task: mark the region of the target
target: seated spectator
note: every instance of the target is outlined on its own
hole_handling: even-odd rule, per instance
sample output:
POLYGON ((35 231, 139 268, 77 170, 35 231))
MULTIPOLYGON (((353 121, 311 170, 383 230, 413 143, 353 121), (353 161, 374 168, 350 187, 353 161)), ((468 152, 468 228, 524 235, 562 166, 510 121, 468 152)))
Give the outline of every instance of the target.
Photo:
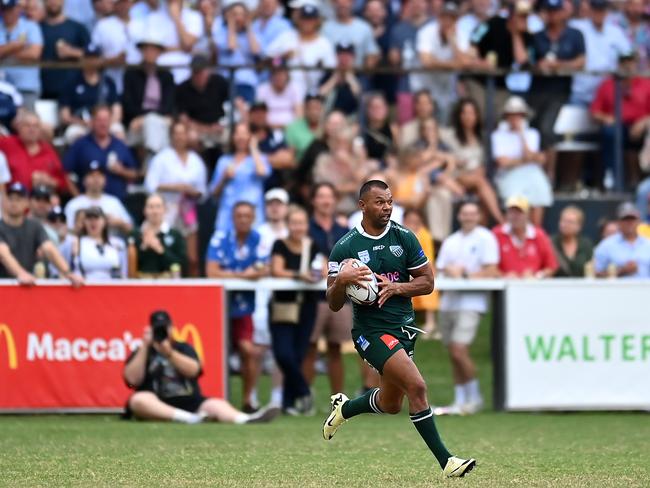
POLYGON ((535 129, 528 126, 527 119, 529 108, 521 97, 513 96, 504 104, 503 113, 505 119, 491 135, 492 155, 499 169, 495 179, 500 196, 504 201, 515 195, 524 196, 532 207, 531 220, 536 225, 542 225, 544 207, 552 206, 553 198, 551 185, 542 167, 546 162, 546 155, 541 151, 540 142, 540 133, 535 129))
POLYGON ((202 373, 202 363, 195 350, 190 344, 173 340, 173 322, 167 311, 159 310, 151 314, 150 325, 145 328, 142 339, 142 346, 135 350, 127 360, 122 374, 128 386, 135 390, 127 402, 127 416, 133 416, 139 419, 172 421, 190 424, 195 424, 207 419, 224 423, 243 424, 267 422, 275 418, 279 413, 279 409, 264 409, 254 415, 246 414, 237 410, 225 400, 216 398, 207 398, 203 396, 197 379, 202 373))
POLYGON ((581 209, 575 206, 568 206, 563 209, 561 213, 558 228, 558 234, 552 237, 552 241, 559 266, 555 274, 556 277, 583 277, 586 275, 585 270, 585 266, 591 261, 593 253, 593 245, 590 239, 581 234, 584 221, 584 214, 581 209))
POLYGON ((407 148, 416 144, 420 138, 422 131, 422 125, 429 120, 435 120, 435 103, 429 90, 421 90, 413 94, 413 103, 415 118, 400 126, 400 148, 407 148))
POLYGON ((70 192, 67 179, 57 152, 49 143, 43 140, 40 120, 36 114, 23 110, 16 119, 15 124, 18 134, 0 138, 0 149, 7 159, 12 181, 19 182, 29 191, 34 186, 45 185, 56 190, 63 195, 70 192))
POLYGON ((57 268, 59 275, 70 281, 73 286, 81 286, 84 282, 82 277, 72 272, 54 243, 50 241, 42 225, 38 222, 25 216, 29 204, 27 188, 17 181, 7 188, 7 194, 3 200, 3 212, 0 224, 0 278, 8 278, 15 277, 21 285, 31 286, 37 283, 34 274, 37 270, 39 264, 45 269, 42 259, 45 258, 57 268))
POLYGON ((494 189, 486 177, 485 164, 485 152, 483 144, 483 134, 481 118, 478 105, 475 100, 468 98, 460 99, 454 108, 451 119, 451 128, 440 130, 440 140, 450 151, 456 162, 456 180, 466 191, 476 193, 485 211, 499 224, 504 220, 494 189))
MULTIPOLYGON (((283 396, 283 410, 290 415, 310 414, 313 408, 313 400, 309 386, 303 372, 302 367, 314 326, 318 298, 316 292, 275 291, 271 305, 271 326, 272 346, 275 359, 283 374, 284 383, 283 396)), ((271 275, 277 278, 290 278, 308 283, 314 283, 322 280, 325 270, 325 265, 319 274, 312 273, 312 266, 319 253, 317 246, 308 236, 309 223, 307 212, 299 207, 291 207, 288 216, 288 235, 286 239, 276 241, 273 247, 271 259, 271 275)))
MULTIPOLYGON (((629 54, 620 58, 620 72, 629 76, 619 79, 622 94, 621 103, 621 110, 623 137, 623 148, 627 150, 639 150, 646 134, 650 132, 650 80, 637 75, 636 68, 637 63, 635 54, 629 54)), ((601 124, 600 140, 601 150, 601 157, 610 178, 613 178, 614 165, 616 149, 615 141, 616 135, 615 104, 615 81, 613 76, 606 79, 599 87, 590 108, 593 118, 601 124)), ((626 176, 631 180, 630 176, 638 176, 638 163, 635 157, 633 163, 629 167, 629 171, 625 171, 626 176)), ((630 184, 635 184, 635 181, 629 181, 630 184)))
MULTIPOLYGON (((219 65, 224 67, 233 66, 247 66, 256 64, 262 54, 262 47, 252 27, 253 17, 246 2, 241 0, 228 0, 223 3, 223 17, 217 19, 213 24, 212 37, 217 48, 219 65)), ((241 68, 234 71, 235 89, 235 97, 239 98, 250 105, 255 99, 255 89, 259 81, 257 73, 254 68, 241 68)), ((228 71, 224 71, 222 75, 227 76, 228 71)))
POLYGON ((290 74, 283 60, 278 60, 272 67, 269 81, 261 84, 257 89, 256 97, 256 101, 265 103, 269 110, 268 119, 268 124, 275 129, 283 129, 291 123, 297 118, 302 117, 304 94, 296 83, 290 80, 290 74))
POLYGON ((304 116, 295 120, 285 129, 285 137, 288 145, 294 149, 296 153, 296 159, 301 160, 306 150, 317 136, 321 129, 321 124, 324 113, 323 108, 323 99, 318 95, 307 94, 304 103, 304 116))
POLYGON ((253 31, 262 46, 269 46, 281 34, 292 29, 291 24, 282 14, 283 9, 278 0, 260 0, 256 17, 252 24, 253 31))
MULTIPOLYGON (((642 220, 637 229, 638 235, 645 238, 650 239, 650 219, 646 218, 643 222, 642 220)), ((650 216, 650 196, 647 201, 646 208, 646 213, 650 216)))
POLYGON ((296 165, 295 154, 294 150, 287 145, 282 129, 275 129, 268 124, 269 114, 267 105, 263 102, 256 102, 251 108, 249 112, 249 123, 251 132, 253 136, 259 143, 259 149, 263 155, 265 155, 272 169, 272 174, 265 180, 265 189, 276 187, 285 187, 289 179, 289 172, 294 169, 296 165))
MULTIPOLYGON (((4 0, 2 4, 0 26, 0 61, 10 63, 35 62, 40 60, 43 48, 43 38, 40 27, 37 23, 22 16, 23 6, 16 0, 4 0)), ((22 94, 22 106, 28 110, 34 110, 34 104, 41 91, 40 71, 37 66, 30 67, 14 66, 3 68, 0 71, 3 79, 13 85, 22 94)))
POLYGON ((362 86, 360 81, 354 71, 354 45, 341 43, 336 43, 336 54, 337 62, 335 71, 331 71, 325 74, 320 82, 319 94, 326 100, 326 103, 331 110, 337 110, 343 113, 347 116, 356 116, 359 106, 359 100, 362 90, 362 86))
POLYGON ((72 269, 90 282, 98 282, 114 279, 126 279, 128 275, 128 263, 126 250, 123 239, 109 236, 109 227, 107 217, 100 207, 89 207, 84 210, 84 218, 82 227, 79 237, 72 243, 72 269))
POLYGON ((372 94, 367 99, 365 109, 365 126, 362 133, 362 137, 366 152, 368 158, 378 161, 383 168, 394 168, 396 164, 395 154, 399 135, 397 127, 390 119, 389 108, 385 99, 381 94, 372 94))
POLYGON ((129 145, 142 145, 146 149, 153 152, 157 152, 168 145, 168 131, 174 109, 175 95, 175 87, 172 75, 168 71, 157 68, 157 61, 165 46, 157 38, 149 37, 140 41, 137 45, 142 54, 142 64, 140 68, 127 70, 124 77, 124 91, 122 97, 123 116, 124 124, 127 128, 129 145))
POLYGON ((645 221, 650 220, 650 210, 647 205, 650 198, 650 177, 648 177, 642 181, 637 188, 636 195, 636 200, 637 208, 640 213, 640 219, 645 222, 645 221))
POLYGON ((101 66, 101 53, 98 47, 91 43, 84 49, 83 69, 64 90, 59 100, 59 119, 61 124, 66 127, 64 137, 69 146, 90 130, 91 112, 98 105, 107 105, 111 111, 111 134, 121 139, 125 138, 124 129, 121 123, 122 109, 118 99, 115 85, 112 79, 102 73, 101 66))
MULTIPOLYGON (((253 229, 256 207, 247 202, 241 201, 234 205, 228 231, 216 230, 208 247, 206 259, 206 277, 211 278, 235 278, 255 280, 268 274, 268 268, 257 253, 260 242, 260 235, 253 229)), ((252 317, 255 306, 255 292, 248 291, 231 293, 228 307, 231 323, 232 342, 239 352, 241 362, 243 411, 249 413, 256 411, 258 407, 252 403, 252 394, 257 385, 261 367, 261 350, 253 342, 253 322, 252 317)))
POLYGON ((601 218, 598 222, 598 242, 602 241, 608 237, 615 234, 619 232, 618 221, 616 220, 611 220, 608 218, 601 218))
POLYGON ((429 175, 432 169, 425 165, 422 156, 422 151, 417 148, 413 147, 403 151, 400 157, 401 166, 398 172, 396 172, 396 184, 392 187, 394 192, 393 196, 395 202, 407 209, 421 211, 425 208, 426 201, 430 193, 431 182, 429 175))
POLYGON ((121 233, 126 234, 130 232, 133 224, 132 219, 128 212, 120 200, 114 196, 105 193, 107 178, 104 170, 100 164, 96 161, 92 161, 83 179, 84 189, 84 193, 75 197, 68 202, 65 208, 66 220, 70 229, 74 228, 78 210, 93 207, 97 207, 101 208, 107 219, 109 228, 112 233, 121 233))
MULTIPOLYGON (((483 401, 479 386, 475 365, 470 354, 470 347, 474 340, 483 315, 488 311, 489 298, 487 292, 459 291, 444 291, 440 302, 439 323, 443 343, 449 351, 454 381, 454 400, 451 406, 435 408, 434 414, 473 414, 482 408, 483 401)), ((469 279, 494 278, 498 276, 499 246, 493 234, 487 229, 479 225, 480 213, 478 206, 471 202, 463 202, 458 211, 458 220, 461 228, 451 235, 442 243, 436 263, 437 269, 447 277, 457 279, 469 279)))
MULTIPOLYGON (((40 25, 43 38, 43 47, 41 59, 45 61, 72 62, 79 61, 83 58, 84 50, 90 42, 90 37, 86 27, 74 20, 67 18, 63 11, 64 0, 46 0, 45 5, 46 16, 40 25)), ((41 98, 58 100, 64 91, 72 82, 78 71, 73 69, 49 69, 43 68, 41 72, 41 85, 42 89, 41 98)))
POLYGON ((594 254, 594 266, 597 277, 645 278, 650 278, 650 240, 638 235, 638 228, 640 221, 640 214, 632 202, 624 202, 619 207, 617 211, 619 232, 606 238, 595 247, 594 254))
MULTIPOLYGON (((286 60, 288 66, 293 67, 334 68, 336 64, 336 58, 334 48, 335 43, 322 35, 321 30, 321 13, 318 6, 309 3, 302 6, 298 11, 295 23, 295 29, 285 31, 277 37, 270 45, 265 48, 265 56, 273 58, 281 57, 286 60)), ((291 72, 291 79, 302 93, 308 94, 317 92, 323 71, 317 69, 306 71, 294 68, 291 72)))
MULTIPOLYGON (((0 80, 0 134, 8 134, 14 123, 14 121, 18 113, 22 106, 22 96, 12 84, 8 82, 0 80)), ((51 128, 46 135, 50 136, 51 128)), ((0 75, 2 74, 0 70, 0 75)))
POLYGON ((129 238, 129 277, 150 279, 163 278, 178 278, 186 267, 187 259, 186 243, 182 233, 170 226, 165 219, 166 211, 164 198, 160 195, 155 193, 148 196, 145 203, 144 212, 145 220, 139 228, 134 229, 129 238))
POLYGON ((205 165, 200 156, 188 147, 188 130, 182 122, 176 122, 171 125, 170 134, 171 146, 162 150, 151 159, 145 180, 145 187, 149 193, 158 193, 165 199, 166 213, 165 220, 169 226, 179 230, 184 237, 187 244, 188 272, 191 277, 199 276, 198 239, 198 213, 197 209, 198 201, 207 195, 207 175, 205 165))
POLYGON ((426 173, 432 184, 439 185, 447 189, 458 197, 464 197, 464 189, 456 180, 457 173, 456 166, 456 161, 452 154, 448 151, 446 146, 440 141, 438 125, 434 118, 426 121, 422 124, 420 137, 416 144, 417 148, 421 149, 421 154, 426 173))
POLYGON ((372 68, 376 66, 379 61, 380 55, 380 51, 378 46, 375 41, 371 26, 364 20, 355 16, 353 10, 354 4, 353 0, 333 0, 333 5, 335 13, 335 18, 326 21, 323 26, 323 35, 334 45, 341 42, 353 45, 355 54, 355 66, 359 68, 362 67, 372 68))
POLYGON ((637 64, 637 68, 639 72, 645 72, 648 68, 648 62, 650 59, 650 26, 646 20, 647 10, 647 5, 645 0, 626 0, 623 4, 620 12, 609 16, 616 24, 622 28, 634 51, 638 53, 637 64))
MULTIPOLYGON (((28 217, 40 222, 51 241, 58 245, 59 243, 59 239, 55 229, 50 224, 48 218, 53 206, 53 196, 50 188, 44 185, 38 185, 33 188, 30 194, 30 201, 28 217)), ((54 198, 57 198, 55 194, 54 198)))
POLYGON ((72 185, 73 194, 77 194, 85 189, 80 184, 93 163, 103 171, 107 177, 105 191, 121 200, 125 198, 127 193, 127 184, 138 177, 137 164, 130 150, 125 143, 110 134, 111 118, 111 109, 105 105, 99 105, 93 109, 90 129, 90 133, 78 139, 64 154, 64 167, 70 179, 75 181, 72 185))
POLYGON ((25 18, 37 23, 42 22, 45 17, 45 9, 42 0, 26 0, 24 3, 24 14, 25 18))
POLYGON ((215 231, 226 232, 230 227, 235 204, 242 201, 249 202, 255 209, 255 227, 263 223, 263 210, 264 180, 270 176, 272 169, 268 160, 261 152, 259 148, 259 141, 253 137, 247 125, 239 122, 233 129, 231 137, 231 152, 220 157, 217 163, 209 188, 210 194, 219 200, 218 209, 215 225, 215 231))
POLYGON ((506 203, 506 222, 493 230, 498 243, 500 256, 499 269, 506 278, 548 278, 554 275, 558 266, 551 241, 543 229, 529 222, 529 204, 525 196, 510 196, 506 203))
POLYGON ((200 54, 193 57, 191 64, 192 76, 176 88, 176 107, 179 118, 190 130, 190 144, 195 147, 199 141, 204 147, 212 147, 222 142, 224 127, 220 124, 224 116, 224 104, 228 99, 229 84, 221 75, 212 72, 210 60, 205 56, 200 54), (206 103, 207 99, 211 103, 206 103))

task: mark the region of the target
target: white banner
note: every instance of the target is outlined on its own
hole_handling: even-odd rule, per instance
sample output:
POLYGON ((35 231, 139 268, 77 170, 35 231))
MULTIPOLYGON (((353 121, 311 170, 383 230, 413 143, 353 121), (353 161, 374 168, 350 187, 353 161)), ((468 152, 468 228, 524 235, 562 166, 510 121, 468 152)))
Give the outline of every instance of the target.
POLYGON ((574 410, 609 409, 615 410, 650 409, 650 282, 554 280, 545 282, 512 282, 507 285, 505 327, 506 375, 506 393, 505 408, 511 410, 534 410, 541 409, 574 410))

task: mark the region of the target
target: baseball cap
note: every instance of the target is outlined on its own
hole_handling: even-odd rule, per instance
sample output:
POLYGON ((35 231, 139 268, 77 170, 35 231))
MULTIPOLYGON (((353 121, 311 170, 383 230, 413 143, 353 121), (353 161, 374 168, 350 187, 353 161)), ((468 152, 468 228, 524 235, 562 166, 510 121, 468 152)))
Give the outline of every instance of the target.
POLYGON ((66 218, 62 207, 60 206, 56 206, 52 208, 48 214, 47 219, 50 222, 54 222, 61 221, 65 222, 66 218))
POLYGON ((101 49, 99 45, 94 43, 89 43, 84 49, 84 56, 89 57, 100 57, 102 54, 101 49))
POLYGON ((563 9, 564 5, 563 0, 542 0, 540 7, 541 10, 557 11, 563 9))
POLYGON ((92 160, 89 164, 86 174, 96 171, 98 171, 104 173, 104 170, 100 162, 96 160, 92 160))
POLYGON ((632 202, 622 202, 618 207, 617 213, 618 219, 632 218, 636 218, 636 219, 640 218, 640 213, 636 207, 632 202))
POLYGON ((605 10, 609 7, 609 3, 608 0, 590 0, 590 7, 595 10, 605 10))
POLYGON ((515 13, 520 14, 528 14, 532 12, 533 6, 530 0, 518 0, 511 4, 511 8, 515 13))
POLYGON ((441 13, 442 14, 457 16, 460 14, 459 8, 457 4, 456 3, 451 1, 448 1, 443 4, 442 8, 441 13))
POLYGON ((632 50, 621 52, 618 57, 619 62, 620 61, 627 61, 636 60, 638 56, 637 52, 632 49, 632 50))
POLYGON ((275 188, 268 190, 265 194, 265 202, 269 202, 275 200, 281 201, 282 203, 287 204, 289 203, 289 195, 285 189, 279 188, 275 188))
POLYGON ((0 0, 0 10, 9 9, 14 7, 18 5, 18 0, 0 0))
POLYGON ((49 199, 52 193, 51 188, 45 185, 38 185, 34 187, 33 186, 30 197, 35 198, 49 199))
POLYGON ((159 326, 163 325, 168 326, 172 324, 171 318, 168 312, 164 310, 157 310, 152 312, 150 316, 149 322, 152 327, 157 325, 159 326))
POLYGON ((192 58, 190 65, 192 71, 197 71, 205 69, 210 67, 211 63, 209 57, 204 54, 195 54, 192 58))
POLYGON ((7 195, 13 194, 17 194, 26 197, 28 194, 27 188, 21 183, 19 182, 14 182, 8 187, 6 191, 7 195))
POLYGON ((320 13, 319 9, 316 5, 312 4, 306 4, 301 6, 299 11, 300 15, 300 18, 305 19, 313 19, 320 18, 320 13))
POLYGON ((506 202, 506 208, 517 208, 521 210, 525 213, 528 213, 529 209, 529 203, 527 199, 523 196, 519 195, 515 195, 508 198, 506 202))
POLYGON ((341 41, 336 44, 336 52, 338 53, 342 53, 344 52, 354 54, 355 50, 354 44, 345 41, 341 41))

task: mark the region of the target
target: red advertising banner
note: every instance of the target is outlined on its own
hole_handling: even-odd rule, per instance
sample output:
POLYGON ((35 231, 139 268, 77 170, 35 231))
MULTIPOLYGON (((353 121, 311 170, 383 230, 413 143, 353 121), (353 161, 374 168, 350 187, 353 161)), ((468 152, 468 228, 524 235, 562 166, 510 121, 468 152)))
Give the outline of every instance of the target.
POLYGON ((0 410, 59 409, 85 409, 120 408, 124 405, 130 393, 122 378, 122 368, 131 351, 141 344, 142 333, 151 312, 157 309, 167 309, 174 322, 174 339, 192 343, 202 360, 204 372, 200 384, 204 395, 222 397, 226 395, 226 386, 223 287, 214 285, 156 285, 131 283, 122 285, 91 285, 76 289, 69 286, 46 285, 29 288, 0 285, 0 410))

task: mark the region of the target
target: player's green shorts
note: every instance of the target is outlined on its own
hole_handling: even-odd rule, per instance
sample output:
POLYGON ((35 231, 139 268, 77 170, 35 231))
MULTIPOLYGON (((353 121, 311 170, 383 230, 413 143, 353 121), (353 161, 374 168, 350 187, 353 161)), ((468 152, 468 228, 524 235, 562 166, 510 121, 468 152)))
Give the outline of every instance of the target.
POLYGON ((361 358, 369 364, 381 374, 383 373, 383 368, 387 360, 401 349, 404 349, 408 356, 413 358, 416 337, 415 332, 407 331, 403 329, 369 330, 367 329, 363 330, 353 329, 352 336, 355 347, 361 358))

